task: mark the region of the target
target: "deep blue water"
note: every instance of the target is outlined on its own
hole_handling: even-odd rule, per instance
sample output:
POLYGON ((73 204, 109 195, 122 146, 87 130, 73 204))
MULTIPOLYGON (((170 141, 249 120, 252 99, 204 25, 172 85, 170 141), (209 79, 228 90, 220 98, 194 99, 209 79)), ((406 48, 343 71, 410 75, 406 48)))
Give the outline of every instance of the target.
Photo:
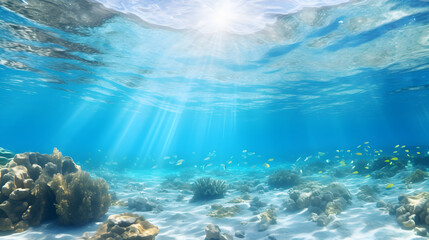
MULTIPOLYGON (((168 157, 176 155, 188 162, 197 163, 215 151, 219 161, 239 156, 246 150, 264 159, 274 158, 281 162, 291 162, 300 156, 355 147, 366 141, 379 148, 391 148, 397 144, 412 146, 428 146, 429 139, 429 3, 425 1, 355 1, 331 6, 301 9, 295 12, 276 13, 265 25, 251 32, 236 33, 237 28, 228 28, 224 31, 206 32, 191 28, 185 22, 182 27, 150 21, 96 4, 97 14, 88 14, 85 9, 75 8, 65 9, 60 5, 65 2, 57 0, 58 8, 49 5, 47 1, 39 4, 35 1, 0 1, 0 146, 15 152, 33 151, 50 153, 55 146, 81 164, 98 165, 108 162, 117 162, 121 166, 147 167, 168 165, 168 157), (48 5, 56 10, 48 11, 48 5)), ((86 1, 77 1, 72 4, 86 4, 86 1)))

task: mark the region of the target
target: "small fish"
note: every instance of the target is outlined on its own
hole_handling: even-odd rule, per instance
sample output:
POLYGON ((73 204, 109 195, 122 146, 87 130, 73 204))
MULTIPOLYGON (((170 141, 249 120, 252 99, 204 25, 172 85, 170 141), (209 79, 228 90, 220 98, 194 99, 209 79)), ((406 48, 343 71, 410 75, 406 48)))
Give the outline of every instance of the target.
POLYGON ((300 157, 295 161, 297 162, 302 158, 300 157))
POLYGON ((205 159, 204 157, 204 161, 206 161, 210 159, 210 157, 206 157, 205 159))
POLYGON ((357 154, 355 155, 361 156, 363 154, 359 152, 358 152, 354 154, 357 154))
POLYGON ((162 159, 167 160, 171 158, 172 157, 168 156, 166 156, 162 159))
POLYGON ((331 161, 328 159, 327 158, 326 163, 329 163, 331 161))
POLYGON ((357 148, 359 148, 363 145, 358 145, 357 148))
POLYGON ((365 144, 369 144, 369 141, 365 142, 363 143, 365 144))
POLYGON ((184 162, 177 162, 176 165, 180 165, 184 162))
POLYGON ((401 145, 396 145, 395 148, 397 148, 401 145))
POLYGON ((327 153, 322 152, 318 152, 319 157, 320 156, 323 156, 327 153))
POLYGON ((270 161, 270 162, 275 160, 272 158, 271 158, 267 160, 270 161))
POLYGON ((323 172, 321 171, 317 172, 320 174, 323 172))
POLYGON ((351 174, 358 174, 358 171, 355 171, 351 174))
POLYGON ((265 163, 262 165, 266 168, 269 168, 271 166, 267 163, 265 163))
POLYGON ((246 149, 241 152, 245 153, 247 152, 247 151, 246 149))
POLYGON ((231 164, 232 162, 233 161, 229 161, 228 164, 231 164))
POLYGON ((401 148, 405 148, 407 146, 404 145, 402 146, 401 147, 401 148))
POLYGON ((392 157, 391 160, 395 160, 394 161, 398 160, 398 157, 392 157))
POLYGON ((323 178, 327 176, 323 175, 321 177, 323 178))
POLYGON ((381 149, 378 151, 381 153, 384 151, 381 149))
POLYGON ((417 154, 422 154, 419 152, 417 152, 417 154))
POLYGON ((300 174, 302 174, 302 170, 300 168, 300 174))
POLYGON ((350 151, 352 150, 347 150, 348 153, 352 152, 350 151))
POLYGON ((340 152, 340 150, 336 150, 336 152, 340 152))
POLYGON ((386 160, 383 162, 387 162, 385 163, 390 162, 390 160, 386 160))
POLYGON ((420 147, 418 146, 415 147, 418 149, 420 149, 420 147))
POLYGON ((405 152, 409 152, 409 150, 405 150, 405 152))
POLYGON ((365 169, 369 169, 368 165, 367 167, 366 165, 365 169))
POLYGON ((396 153, 395 154, 399 151, 395 151, 392 153, 396 153))
POLYGON ((310 157, 306 157, 304 160, 304 162, 308 160, 309 158, 310 157))
POLYGON ((371 176, 369 174, 364 177, 367 178, 371 176))
POLYGON ((384 188, 389 189, 391 188, 395 185, 391 183, 389 184, 384 188))
POLYGON ((391 166, 393 162, 390 162, 390 164, 391 166))

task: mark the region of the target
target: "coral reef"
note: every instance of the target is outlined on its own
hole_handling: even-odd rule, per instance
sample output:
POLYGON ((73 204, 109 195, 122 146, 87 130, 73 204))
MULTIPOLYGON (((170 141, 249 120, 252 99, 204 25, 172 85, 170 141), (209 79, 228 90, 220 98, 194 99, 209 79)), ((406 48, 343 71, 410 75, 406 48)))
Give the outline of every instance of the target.
POLYGON ((149 211, 160 212, 164 209, 162 207, 157 200, 153 199, 149 199, 145 197, 137 197, 133 198, 129 198, 128 201, 128 207, 130 210, 141 211, 149 211))
POLYGON ((120 214, 114 215, 109 216, 108 220, 101 225, 100 226, 94 235, 95 236, 90 237, 88 233, 85 233, 81 240, 105 240, 109 239, 134 240, 154 240, 156 235, 158 235, 159 231, 158 227, 145 220, 145 218, 136 214, 128 213, 124 213, 120 214))
POLYGON ((379 191, 379 189, 375 186, 364 185, 359 188, 359 192, 357 194, 357 198, 363 201, 368 202, 376 202, 377 200, 377 194, 379 191))
POLYGON ((219 204, 215 204, 211 205, 211 211, 207 215, 211 217, 220 218, 231 217, 233 216, 241 210, 240 206, 236 205, 229 207, 225 207, 219 204))
POLYGON ((205 231, 206 235, 205 240, 232 240, 233 238, 232 236, 226 233, 222 233, 218 225, 210 224, 208 224, 205 229, 205 231))
POLYGON ((206 200, 210 200, 214 199, 223 198, 225 193, 226 193, 227 187, 226 182, 222 180, 211 179, 210 177, 205 177, 197 179, 193 184, 192 187, 193 193, 193 197, 191 200, 191 202, 206 200))
POLYGON ((249 210, 254 211, 260 210, 259 209, 267 206, 267 204, 261 201, 260 201, 258 197, 254 197, 250 203, 250 205, 249 210))
POLYGON ((409 184, 420 182, 424 180, 428 175, 427 173, 419 169, 418 169, 414 171, 414 172, 404 179, 404 183, 409 184))
POLYGON ((101 180, 93 180, 89 178, 89 174, 81 171, 79 166, 76 165, 70 157, 63 157, 61 153, 55 148, 52 154, 29 153, 17 154, 5 167, 0 169, 0 184, 1 188, 0 203, 0 231, 13 231, 18 232, 23 231, 30 226, 34 226, 39 225, 42 221, 56 218, 58 217, 61 223, 68 224, 81 224, 98 218, 105 214, 110 204, 110 198, 107 191, 107 185, 101 180), (69 221, 65 219, 73 219, 75 216, 78 220, 69 221))
MULTIPOLYGON (((429 192, 423 192, 414 195, 406 196, 400 196, 399 199, 401 205, 396 209, 396 218, 398 222, 406 229, 413 229, 417 227, 426 228, 426 237, 427 235, 427 229, 429 229, 429 192)), ((421 233, 422 229, 417 230, 421 233)))
POLYGON ((350 203, 352 198, 350 193, 341 183, 332 183, 324 187, 315 187, 305 188, 299 187, 295 189, 291 189, 289 192, 290 199, 286 201, 284 205, 288 210, 293 211, 308 208, 308 210, 312 215, 311 219, 316 222, 321 226, 325 226, 333 220, 334 216, 338 214, 350 203))
POLYGON ((276 213, 275 209, 268 209, 268 210, 260 214, 259 215, 260 220, 257 225, 258 232, 259 231, 264 231, 268 229, 269 225, 272 225, 277 224, 277 220, 276 213))
POLYGON ((91 180, 89 173, 82 171, 78 171, 78 172, 65 175, 59 174, 55 174, 52 181, 48 185, 54 192, 56 199, 55 207, 59 222, 64 225, 82 225, 100 218, 107 212, 110 205, 110 197, 108 193, 108 186, 106 182, 100 179, 91 180))
POLYGON ((299 175, 289 170, 278 170, 269 176, 268 180, 268 184, 270 187, 277 188, 287 188, 292 187, 299 184, 301 180, 299 175))

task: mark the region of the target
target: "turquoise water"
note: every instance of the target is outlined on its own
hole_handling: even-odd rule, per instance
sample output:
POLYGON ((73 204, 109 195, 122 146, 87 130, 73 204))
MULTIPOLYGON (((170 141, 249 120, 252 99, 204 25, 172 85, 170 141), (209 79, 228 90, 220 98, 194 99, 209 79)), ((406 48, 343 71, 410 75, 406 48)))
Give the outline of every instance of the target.
POLYGON ((338 150, 351 153, 344 158, 350 161, 364 150, 356 148, 368 141, 371 148, 363 155, 370 159, 392 154, 398 144, 411 151, 398 153, 409 158, 427 155, 429 138, 429 2, 424 0, 282 1, 122 1, 2 0, 0 6, 0 146, 15 153, 26 152, 51 153, 54 146, 89 172, 104 169, 123 171, 148 171, 159 168, 163 175, 186 169, 234 169, 240 172, 262 171, 266 176, 276 169, 294 164, 299 172, 299 162, 304 158, 334 161, 338 150), (383 149, 385 154, 373 151, 383 149))

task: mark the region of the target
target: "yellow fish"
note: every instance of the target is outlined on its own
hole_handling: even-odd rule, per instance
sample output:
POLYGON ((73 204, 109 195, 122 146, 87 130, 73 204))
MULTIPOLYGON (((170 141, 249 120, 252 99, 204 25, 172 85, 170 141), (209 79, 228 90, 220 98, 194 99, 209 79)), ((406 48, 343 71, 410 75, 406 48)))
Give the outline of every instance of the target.
POLYGON ((396 145, 395 148, 397 148, 401 145, 396 145))
POLYGON ((371 176, 369 174, 364 177, 367 178, 371 176))
POLYGON ((324 156, 326 154, 323 152, 318 152, 319 157, 320 156, 324 156))
POLYGON ((405 148, 405 145, 404 145, 402 146, 401 147, 401 148, 405 148))
POLYGON ((228 164, 231 164, 232 162, 233 161, 229 161, 228 164))
POLYGON ((365 144, 369 144, 369 141, 365 142, 363 143, 365 144))
POLYGON ((275 159, 271 158, 269 159, 267 160, 269 161, 273 161, 275 159))
POLYGON ((386 160, 383 162, 390 162, 390 160, 386 160))
POLYGON ((358 145, 357 148, 360 148, 361 146, 362 145, 358 145))
POLYGON ((358 174, 358 171, 355 171, 351 174, 358 174))
POLYGON ((418 146, 415 148, 419 149, 421 147, 418 146))
POLYGON ((361 156, 363 154, 359 152, 358 152, 354 154, 357 154, 355 155, 361 156))
POLYGON ((391 160, 396 160, 394 161, 398 160, 398 157, 392 157, 391 160))
POLYGON ((417 154, 422 154, 419 152, 417 152, 417 154))
POLYGON ((395 151, 392 153, 397 153, 399 151, 395 151))
POLYGON ((241 152, 245 153, 247 152, 247 151, 246 149, 241 152))
POLYGON ((266 168, 269 168, 271 166, 267 163, 265 163, 262 165, 266 168))
POLYGON ((409 152, 409 150, 405 150, 405 152, 409 152))
POLYGON ((336 152, 341 152, 338 150, 336 150, 336 152))
POLYGON ((411 157, 409 156, 411 155, 407 154, 408 157, 411 157))
POLYGON ((384 188, 389 189, 391 188, 395 185, 391 183, 389 184, 384 188))
POLYGON ((180 165, 184 162, 177 162, 176 165, 180 165))
POLYGON ((380 152, 376 150, 375 153, 376 153, 380 152))
POLYGON ((317 172, 320 174, 323 172, 321 171, 317 172))
POLYGON ((390 164, 391 166, 393 162, 390 162, 390 164))
POLYGON ((369 169, 370 168, 366 166, 365 169, 369 169))
POLYGON ((324 175, 321 176, 322 178, 327 176, 324 175))
POLYGON ((347 150, 347 152, 350 152, 352 150, 347 150))

